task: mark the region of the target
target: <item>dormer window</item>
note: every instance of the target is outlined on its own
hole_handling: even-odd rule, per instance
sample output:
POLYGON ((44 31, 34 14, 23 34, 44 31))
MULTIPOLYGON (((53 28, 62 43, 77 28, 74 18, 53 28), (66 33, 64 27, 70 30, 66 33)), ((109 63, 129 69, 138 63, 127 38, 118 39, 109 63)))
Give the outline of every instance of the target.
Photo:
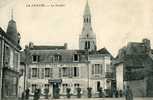
POLYGON ((54 55, 54 61, 57 62, 61 61, 62 60, 62 56, 60 55, 54 55))
POLYGON ((32 58, 32 62, 39 62, 40 60, 40 56, 38 55, 33 55, 32 58))
POLYGON ((74 62, 78 62, 79 60, 79 55, 78 54, 74 54, 73 56, 73 60, 74 62))

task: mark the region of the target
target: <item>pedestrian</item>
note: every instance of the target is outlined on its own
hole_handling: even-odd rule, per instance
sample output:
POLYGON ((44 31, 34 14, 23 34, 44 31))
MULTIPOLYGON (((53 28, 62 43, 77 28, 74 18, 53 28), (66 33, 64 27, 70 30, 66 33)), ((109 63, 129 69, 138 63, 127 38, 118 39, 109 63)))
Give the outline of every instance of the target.
POLYGON ((118 90, 115 90, 115 97, 118 98, 118 94, 119 96, 118 91, 118 90))
POLYGON ((40 87, 38 90, 38 99, 40 99, 41 91, 40 87))
POLYGON ((28 87, 25 91, 25 96, 26 100, 30 99, 29 98, 29 93, 30 91, 28 87))
POLYGON ((39 92, 37 88, 36 88, 34 92, 34 95, 33 100, 38 100, 39 98, 39 92))
POLYGON ((24 100, 25 96, 25 92, 23 91, 21 96, 21 100, 24 100))
POLYGON ((132 91, 128 85, 127 88, 125 92, 125 94, 126 100, 133 100, 133 95, 132 91))
POLYGON ((122 91, 123 90, 119 90, 120 97, 122 97, 122 93, 123 95, 122 91))

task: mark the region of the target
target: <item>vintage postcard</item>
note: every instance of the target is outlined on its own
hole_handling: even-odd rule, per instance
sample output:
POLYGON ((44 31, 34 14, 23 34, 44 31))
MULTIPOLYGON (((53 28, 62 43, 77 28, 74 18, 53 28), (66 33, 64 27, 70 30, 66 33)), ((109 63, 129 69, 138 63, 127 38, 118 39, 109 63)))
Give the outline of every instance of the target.
POLYGON ((153 88, 152 84, 153 80, 153 21, 153 1, 149 0, 72 0, 0 0, 0 100, 46 100, 59 99, 63 100, 72 99, 79 99, 86 100, 90 98, 92 100, 101 100, 101 98, 111 100, 153 100, 153 88))

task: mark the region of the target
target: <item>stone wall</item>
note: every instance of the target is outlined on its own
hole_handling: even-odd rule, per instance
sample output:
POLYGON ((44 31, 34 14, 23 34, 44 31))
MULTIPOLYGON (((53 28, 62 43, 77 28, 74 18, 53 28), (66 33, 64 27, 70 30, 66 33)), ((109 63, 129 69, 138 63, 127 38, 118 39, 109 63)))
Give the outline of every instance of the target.
POLYGON ((133 81, 130 81, 129 84, 130 88, 132 89, 133 95, 138 97, 145 96, 146 96, 146 85, 147 85, 145 80, 137 80, 133 81))

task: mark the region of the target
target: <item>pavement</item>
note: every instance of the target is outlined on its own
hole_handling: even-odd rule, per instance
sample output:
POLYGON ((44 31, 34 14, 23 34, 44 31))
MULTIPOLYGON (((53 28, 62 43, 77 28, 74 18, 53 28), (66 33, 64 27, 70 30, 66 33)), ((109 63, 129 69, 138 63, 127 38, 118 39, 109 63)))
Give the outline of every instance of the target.
MULTIPOLYGON (((68 98, 70 99, 66 98, 55 99, 51 98, 47 99, 41 98, 38 100, 125 100, 125 98, 75 98, 71 97, 73 98, 68 98)), ((153 96, 152 98, 148 97, 134 97, 134 99, 132 100, 153 100, 153 96)), ((33 98, 28 99, 31 100, 33 100, 33 98)))

